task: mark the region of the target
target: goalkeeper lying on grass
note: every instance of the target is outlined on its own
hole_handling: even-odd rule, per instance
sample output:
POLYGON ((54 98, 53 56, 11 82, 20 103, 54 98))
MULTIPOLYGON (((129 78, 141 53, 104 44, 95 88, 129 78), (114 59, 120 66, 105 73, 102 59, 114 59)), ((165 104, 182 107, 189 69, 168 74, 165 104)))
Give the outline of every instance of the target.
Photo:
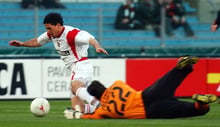
POLYGON ((73 110, 73 112, 65 115, 66 118, 85 119, 100 119, 109 118, 132 119, 157 118, 178 118, 198 116, 204 115, 209 112, 209 103, 215 102, 217 100, 217 96, 210 94, 203 95, 199 94, 195 94, 191 97, 196 101, 194 102, 188 102, 177 100, 174 96, 175 91, 181 83, 193 70, 193 64, 198 63, 198 58, 196 57, 185 56, 180 58, 175 67, 154 83, 154 84, 142 91, 136 91, 128 85, 121 81, 117 81, 107 89, 101 83, 97 81, 93 81, 88 88, 88 92, 93 96, 100 100, 100 106, 96 109, 94 113, 90 114, 80 114, 80 108, 75 108, 79 110, 77 111, 73 110))

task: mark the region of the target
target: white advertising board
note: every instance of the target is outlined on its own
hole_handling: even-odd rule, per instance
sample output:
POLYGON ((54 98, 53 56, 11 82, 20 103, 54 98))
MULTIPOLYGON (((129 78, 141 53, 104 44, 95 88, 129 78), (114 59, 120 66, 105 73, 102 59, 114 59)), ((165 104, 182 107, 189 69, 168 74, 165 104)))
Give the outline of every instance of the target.
POLYGON ((0 59, 0 99, 9 98, 13 99, 22 98, 33 98, 37 96, 40 96, 41 90, 42 85, 41 87, 42 82, 41 77, 41 60, 20 59, 10 59, 4 60, 0 59))
MULTIPOLYGON (((50 59, 46 60, 43 60, 42 78, 43 84, 43 96, 47 97, 48 98, 66 98, 70 97, 71 92, 70 91, 70 84, 71 72, 70 72, 66 69, 65 68, 61 60, 57 59, 50 59)), ((107 87, 113 83, 114 81, 119 79, 124 81, 125 79, 125 60, 123 59, 90 59, 91 64, 92 62, 94 72, 93 75, 93 80, 98 80, 103 83, 107 87)))
POLYGON ((93 76, 93 80, 98 80, 103 83, 106 87, 110 86, 115 80, 120 80, 125 81, 125 71, 126 67, 125 63, 125 59, 92 59, 90 60, 93 65, 94 72, 93 76))
POLYGON ((64 65, 60 59, 50 59, 46 60, 45 58, 42 63, 43 67, 42 68, 42 74, 43 92, 43 96, 49 98, 65 98, 70 97, 70 80, 71 72, 68 71, 64 66, 64 65))
MULTIPOLYGON (((25 99, 38 97, 53 98, 70 98, 70 79, 71 73, 66 69, 65 69, 64 65, 60 59, 4 59, 0 59, 0 99, 25 99)), ((110 85, 116 80, 121 80, 125 81, 125 59, 89 59, 93 65, 94 72, 93 75, 93 80, 99 80, 108 87, 110 85)))

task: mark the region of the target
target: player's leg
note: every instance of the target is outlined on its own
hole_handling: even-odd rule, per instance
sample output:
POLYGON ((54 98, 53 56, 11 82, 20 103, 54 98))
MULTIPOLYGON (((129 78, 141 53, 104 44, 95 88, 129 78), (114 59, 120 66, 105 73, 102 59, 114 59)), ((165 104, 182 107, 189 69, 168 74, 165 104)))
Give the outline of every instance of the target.
POLYGON ((162 77, 158 80, 152 85, 144 90, 142 94, 145 104, 149 104, 152 102, 163 99, 172 98, 174 95, 176 89, 192 70, 192 64, 195 64, 198 60, 198 58, 194 57, 187 56, 185 57, 180 58, 176 66, 162 77))
MULTIPOLYGON (((99 103, 99 101, 94 98, 94 97, 89 94, 87 90, 87 86, 83 85, 83 83, 81 81, 75 80, 71 83, 75 83, 76 84, 72 84, 72 90, 73 94, 80 98, 82 100, 86 102, 84 106, 84 113, 92 113, 95 109, 99 103)), ((74 109, 76 104, 75 103, 75 99, 71 100, 72 104, 72 108, 74 109)))
POLYGON ((85 84, 82 80, 78 79, 74 79, 71 83, 71 89, 73 94, 79 97, 83 100, 84 100, 88 103, 91 103, 93 101, 94 97, 90 96, 90 95, 87 91, 86 85, 85 84))
POLYGON ((79 105, 82 112, 84 112, 85 106, 85 104, 83 100, 82 100, 77 96, 73 96, 71 97, 72 109, 74 109, 76 108, 72 106, 79 105))
POLYGON ((190 36, 188 37, 193 36, 194 36, 194 33, 191 27, 188 23, 189 22, 185 22, 181 24, 183 28, 186 35, 186 36, 190 36))
POLYGON ((68 119, 73 119, 74 117, 73 113, 74 113, 76 109, 75 108, 76 105, 78 105, 80 109, 80 110, 83 114, 85 108, 85 104, 83 100, 81 100, 78 96, 72 95, 71 100, 72 107, 71 108, 69 107, 64 110, 64 116, 68 119))
MULTIPOLYGON (((88 93, 87 88, 87 84, 88 86, 92 78, 93 73, 93 69, 91 64, 87 61, 80 61, 82 62, 78 62, 75 70, 74 71, 75 73, 73 77, 72 75, 71 87, 72 93, 77 96, 88 104, 85 105, 85 109, 84 112, 87 113, 92 113, 95 109, 95 107, 100 103, 95 98, 88 93)), ((75 107, 74 102, 72 106, 73 108, 75 107)))
POLYGON ((210 106, 209 108, 209 103, 212 103, 216 101, 217 100, 217 96, 209 94, 210 95, 200 95, 193 99, 197 101, 195 102, 189 102, 179 101, 175 99, 170 99, 166 100, 158 101, 154 103, 148 107, 147 117, 150 118, 174 118, 189 117, 205 115, 207 113, 208 113, 210 106))
POLYGON ((148 107, 147 114, 147 118, 173 118, 190 117, 195 116, 202 115, 206 114, 209 110, 209 106, 203 109, 196 109, 195 103, 188 102, 184 102, 175 100, 165 100, 161 101, 157 101, 153 103, 149 106, 148 107))
POLYGON ((80 110, 80 112, 85 113, 93 113, 94 111, 97 107, 97 105, 86 104, 84 100, 83 100, 78 96, 75 95, 71 93, 71 100, 70 98, 71 102, 71 107, 67 107, 64 111, 64 116, 68 119, 73 119, 74 117, 72 114, 76 111, 78 111, 78 109, 76 109, 76 107, 77 105, 80 110))

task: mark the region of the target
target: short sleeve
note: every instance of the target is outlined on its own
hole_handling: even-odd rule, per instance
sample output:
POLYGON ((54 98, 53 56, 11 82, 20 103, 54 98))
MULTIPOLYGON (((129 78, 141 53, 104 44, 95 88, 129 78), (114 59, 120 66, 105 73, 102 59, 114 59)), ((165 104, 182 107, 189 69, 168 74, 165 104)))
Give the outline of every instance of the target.
POLYGON ((88 44, 89 43, 89 39, 91 38, 95 38, 95 37, 86 31, 81 30, 76 36, 75 41, 77 43, 81 43, 88 44))
POLYGON ((45 33, 41 34, 37 39, 38 43, 41 45, 42 45, 50 41, 51 40, 46 31, 45 33))

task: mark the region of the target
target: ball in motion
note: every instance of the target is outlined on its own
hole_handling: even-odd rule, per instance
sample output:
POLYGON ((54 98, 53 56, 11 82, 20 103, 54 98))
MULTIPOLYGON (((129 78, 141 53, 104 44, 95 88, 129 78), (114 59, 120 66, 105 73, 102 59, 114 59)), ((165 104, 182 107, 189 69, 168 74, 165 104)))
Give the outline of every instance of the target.
POLYGON ((41 117, 45 116, 49 113, 50 109, 50 105, 47 99, 43 98, 35 98, 31 103, 30 107, 30 111, 36 116, 41 117))

